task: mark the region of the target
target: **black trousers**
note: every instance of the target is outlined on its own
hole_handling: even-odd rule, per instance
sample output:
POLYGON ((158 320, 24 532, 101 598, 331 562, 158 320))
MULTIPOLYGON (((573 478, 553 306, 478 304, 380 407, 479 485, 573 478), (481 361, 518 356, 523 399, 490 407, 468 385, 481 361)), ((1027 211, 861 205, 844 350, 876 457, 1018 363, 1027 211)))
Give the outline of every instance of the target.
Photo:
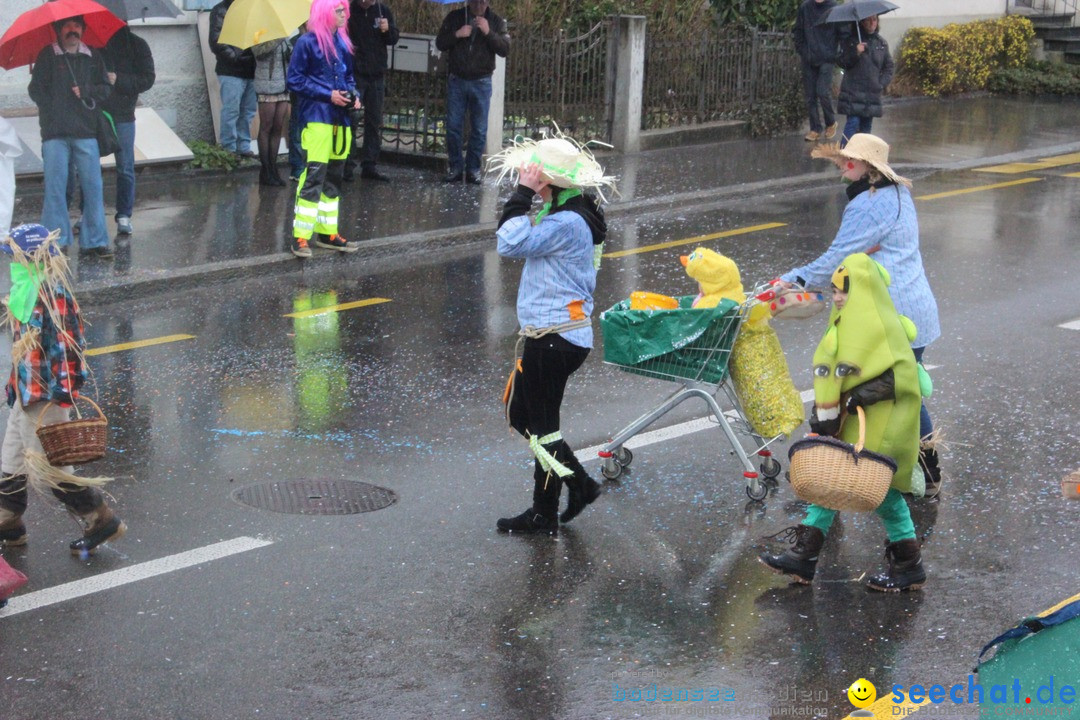
MULTIPOLYGON (((584 362, 591 350, 573 344, 558 335, 551 335, 536 339, 526 339, 521 360, 522 369, 516 372, 513 391, 508 410, 510 425, 526 438, 532 435, 543 437, 560 429, 560 411, 568 379, 584 362)), ((563 481, 554 471, 545 472, 537 459, 534 464, 533 510, 549 518, 556 516, 563 481)), ((585 471, 569 446, 563 439, 544 446, 558 461, 573 471, 574 475, 566 479, 566 483, 574 483, 587 476, 585 471)))
MULTIPOLYGON (((351 174, 356 166, 358 156, 361 169, 374 169, 378 159, 381 147, 381 131, 385 93, 385 76, 368 76, 356 75, 355 80, 363 108, 363 141, 354 145, 353 152, 346 162, 346 175, 351 174)), ((354 118, 359 114, 355 113, 354 118)))
MULTIPOLYGON (((60 486, 65 489, 60 490, 53 488, 52 492, 56 498, 78 515, 85 515, 95 510, 102 505, 104 500, 101 491, 95 488, 81 487, 65 483, 60 486)), ((28 504, 27 481, 24 475, 3 477, 0 481, 0 507, 21 516, 25 511, 28 504)))

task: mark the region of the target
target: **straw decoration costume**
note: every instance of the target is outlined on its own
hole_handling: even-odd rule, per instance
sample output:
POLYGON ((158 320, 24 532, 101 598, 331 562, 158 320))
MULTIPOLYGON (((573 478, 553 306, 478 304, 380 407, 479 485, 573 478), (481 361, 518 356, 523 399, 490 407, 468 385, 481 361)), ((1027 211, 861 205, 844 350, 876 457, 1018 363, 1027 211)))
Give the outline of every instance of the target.
POLYGON ((583 364, 593 345, 591 319, 595 281, 607 228, 597 194, 604 187, 614 190, 614 184, 584 146, 561 134, 537 141, 521 140, 489 160, 489 170, 502 178, 517 171, 520 183, 505 205, 497 230, 498 252, 503 257, 525 260, 516 303, 521 340, 504 398, 509 425, 527 439, 534 458, 533 506, 517 517, 500 519, 496 526, 502 531, 525 533, 557 533, 559 521, 569 522, 601 494, 600 485, 588 475, 561 434, 559 414, 568 378, 583 364), (529 217, 535 195, 539 194, 545 203, 533 221, 529 217), (568 488, 568 506, 560 516, 557 511, 563 484, 568 488))
POLYGON ((17 545, 26 543, 26 530, 21 518, 27 506, 27 484, 42 493, 50 490, 85 526, 84 536, 69 545, 74 554, 90 553, 103 542, 121 536, 127 528, 105 503, 99 488, 112 478, 76 476, 71 466, 56 467, 51 465, 36 434, 36 427, 69 421, 72 407, 87 377, 82 320, 71 286, 66 259, 57 249, 58 232, 50 233, 41 225, 25 225, 14 228, 0 247, 11 259, 11 287, 4 321, 12 331, 12 369, 6 389, 8 406, 12 407, 3 444, 0 483, 0 544, 17 545))

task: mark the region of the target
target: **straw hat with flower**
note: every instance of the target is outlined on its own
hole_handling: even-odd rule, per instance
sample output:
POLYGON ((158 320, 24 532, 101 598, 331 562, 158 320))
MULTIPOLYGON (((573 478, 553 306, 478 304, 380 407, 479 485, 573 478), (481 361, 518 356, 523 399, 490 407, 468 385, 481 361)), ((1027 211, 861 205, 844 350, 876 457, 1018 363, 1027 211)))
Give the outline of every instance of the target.
POLYGON ((839 144, 823 145, 814 149, 810 155, 814 158, 821 158, 828 159, 839 165, 842 159, 860 160, 866 163, 883 176, 893 182, 911 188, 911 181, 897 174, 888 164, 889 145, 882 139, 874 135, 866 133, 860 133, 852 136, 845 147, 841 148, 839 144))
MULTIPOLYGON (((520 167, 535 163, 541 167, 544 179, 559 188, 574 188, 594 190, 606 202, 603 192, 605 188, 617 194, 616 177, 605 175, 603 169, 586 146, 559 131, 557 127, 553 135, 537 140, 517 136, 511 145, 487 160, 488 172, 498 173, 497 181, 517 171, 520 167)), ((592 140, 589 144, 611 146, 592 140)))

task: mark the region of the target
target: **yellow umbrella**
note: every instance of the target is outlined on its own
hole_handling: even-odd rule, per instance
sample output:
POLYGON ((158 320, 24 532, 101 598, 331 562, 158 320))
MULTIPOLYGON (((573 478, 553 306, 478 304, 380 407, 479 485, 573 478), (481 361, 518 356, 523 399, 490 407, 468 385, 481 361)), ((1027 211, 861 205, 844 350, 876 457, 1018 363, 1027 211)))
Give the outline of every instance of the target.
POLYGON ((260 43, 288 37, 294 33, 299 26, 308 20, 311 0, 237 0, 227 10, 218 42, 245 49, 260 43))

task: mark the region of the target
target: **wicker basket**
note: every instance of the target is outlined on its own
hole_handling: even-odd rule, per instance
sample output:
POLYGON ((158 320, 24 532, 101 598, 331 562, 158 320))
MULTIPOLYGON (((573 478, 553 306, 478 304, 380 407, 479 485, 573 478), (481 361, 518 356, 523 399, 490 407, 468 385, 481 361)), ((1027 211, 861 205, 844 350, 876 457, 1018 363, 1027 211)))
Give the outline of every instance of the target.
POLYGON ((889 457, 863 449, 865 438, 865 417, 863 409, 858 407, 859 439, 855 446, 832 437, 814 436, 795 442, 789 449, 790 479, 795 493, 801 499, 826 508, 841 511, 872 511, 880 505, 888 491, 897 468, 896 463, 889 457))
POLYGON ((39 417, 36 432, 50 464, 55 467, 61 467, 86 463, 102 458, 105 453, 108 421, 97 404, 88 397, 83 397, 98 412, 98 417, 88 418, 79 417, 73 420, 42 426, 41 419, 45 413, 44 409, 39 417))

